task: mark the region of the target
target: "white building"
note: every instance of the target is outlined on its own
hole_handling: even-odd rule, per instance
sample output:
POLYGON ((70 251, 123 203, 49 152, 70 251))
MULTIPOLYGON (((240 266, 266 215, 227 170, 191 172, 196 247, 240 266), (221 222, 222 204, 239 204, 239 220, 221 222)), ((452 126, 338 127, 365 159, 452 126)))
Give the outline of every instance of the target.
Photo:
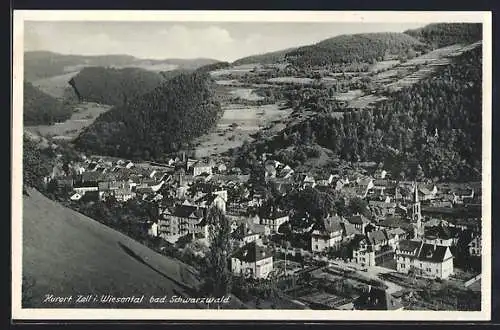
POLYGON ((203 162, 199 162, 195 164, 194 164, 192 168, 193 168, 193 176, 198 176, 204 173, 211 175, 212 175, 212 166, 209 164, 203 162))
POLYGON ((274 213, 267 217, 260 219, 260 224, 265 225, 267 225, 270 229, 272 233, 277 233, 280 226, 285 223, 289 221, 289 216, 284 214, 274 213))
POLYGON ((248 244, 247 244, 236 251, 231 258, 231 266, 233 274, 243 276, 257 278, 266 278, 273 269, 273 257, 270 250, 253 242, 248 244))
POLYGON ((412 271, 418 276, 430 278, 435 278, 446 279, 453 274, 453 256, 449 247, 447 246, 426 244, 422 241, 412 240, 404 240, 399 243, 399 246, 396 252, 397 271, 403 273, 408 273, 412 271))
POLYGON ((157 223, 154 222, 148 230, 148 234, 151 236, 156 237, 158 237, 159 230, 158 232, 159 227, 157 223))
POLYGON ((99 189, 97 185, 93 186, 85 186, 73 187, 73 189, 75 192, 80 194, 83 195, 87 192, 96 191, 100 190, 99 189))

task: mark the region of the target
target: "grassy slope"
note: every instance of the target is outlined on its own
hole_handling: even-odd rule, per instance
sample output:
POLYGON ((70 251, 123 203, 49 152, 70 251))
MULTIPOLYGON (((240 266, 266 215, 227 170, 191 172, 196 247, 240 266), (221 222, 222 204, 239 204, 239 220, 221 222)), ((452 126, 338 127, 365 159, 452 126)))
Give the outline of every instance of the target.
MULTIPOLYGON (((48 199, 37 191, 30 189, 30 196, 23 196, 23 274, 33 286, 29 294, 31 307, 65 307, 61 305, 47 305, 40 302, 45 294, 50 293, 57 295, 98 294, 113 294, 117 296, 145 295, 145 302, 152 295, 159 296, 181 294, 189 297, 191 287, 197 284, 196 276, 189 267, 179 261, 162 256, 126 236, 91 219, 48 199), (139 261, 141 257, 149 266, 139 261)), ((183 308, 194 307, 194 305, 175 306, 170 304, 158 306, 146 304, 138 307, 183 308)), ((109 305, 93 307, 109 308, 109 305)), ((128 307, 123 304, 118 307, 128 307)))

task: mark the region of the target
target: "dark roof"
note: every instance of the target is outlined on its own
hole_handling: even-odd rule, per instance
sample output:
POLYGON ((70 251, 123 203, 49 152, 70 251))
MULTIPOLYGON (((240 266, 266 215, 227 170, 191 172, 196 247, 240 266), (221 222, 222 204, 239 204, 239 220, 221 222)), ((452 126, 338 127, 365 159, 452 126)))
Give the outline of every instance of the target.
POLYGON ((404 218, 395 216, 388 216, 378 223, 378 225, 382 227, 395 228, 401 228, 405 230, 412 230, 413 228, 412 224, 404 218))
POLYGON ((410 252, 413 254, 414 254, 418 253, 418 249, 419 249, 422 243, 420 241, 406 240, 401 240, 399 243, 399 250, 401 251, 410 252))
POLYGON ((355 308, 361 310, 394 310, 399 309, 403 307, 400 302, 385 290, 375 287, 363 294, 355 301, 355 308))
POLYGON ((254 262, 271 257, 272 257, 271 251, 262 246, 257 245, 255 242, 251 242, 242 247, 236 251, 233 255, 233 257, 246 262, 254 262))
POLYGON ((353 224, 352 224, 348 222, 344 221, 341 223, 342 229, 343 227, 344 234, 345 236, 349 236, 357 234, 360 234, 360 232, 355 228, 353 224))
POLYGON ((173 210, 173 215, 178 217, 185 218, 202 218, 203 214, 202 210, 196 207, 197 206, 187 205, 179 205, 173 210))
POLYGON ((76 181, 78 182, 74 182, 73 186, 76 188, 94 187, 98 187, 98 182, 96 181, 76 181))
POLYGON ((320 181, 321 180, 330 180, 331 176, 332 177, 334 176, 330 173, 326 172, 322 173, 318 173, 316 176, 316 180, 320 181))
POLYGON ((438 262, 443 262, 448 247, 444 246, 430 244, 424 243, 421 248, 419 254, 418 259, 423 261, 438 262))
POLYGON ((329 217, 323 220, 323 222, 326 232, 330 233, 333 232, 342 231, 343 229, 341 225, 343 219, 338 216, 332 216, 334 217, 329 217))
POLYGON ((386 240, 387 238, 387 237, 384 231, 380 230, 378 230, 376 231, 368 232, 367 237, 371 244, 377 244, 382 242, 386 240))
POLYGON ((365 216, 361 215, 353 215, 355 216, 351 216, 348 220, 351 224, 366 224, 370 222, 365 216))
POLYGON ((140 188, 136 188, 135 192, 139 194, 148 194, 153 192, 152 188, 150 187, 138 187, 140 188))
POLYGON ((426 227, 425 230, 425 236, 428 237, 434 237, 442 239, 448 239, 453 238, 458 236, 459 232, 456 230, 452 230, 452 227, 444 226, 440 225, 438 226, 426 227))
POLYGON ((98 181, 101 177, 102 174, 98 172, 83 172, 80 177, 79 179, 82 181, 98 181))

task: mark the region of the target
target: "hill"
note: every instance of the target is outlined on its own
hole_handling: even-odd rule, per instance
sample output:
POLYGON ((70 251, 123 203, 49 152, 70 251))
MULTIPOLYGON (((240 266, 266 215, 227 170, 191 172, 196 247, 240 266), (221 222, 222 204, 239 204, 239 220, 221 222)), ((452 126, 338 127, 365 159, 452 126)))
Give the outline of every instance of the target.
POLYGON ((80 101, 92 102, 96 102, 109 105, 122 105, 152 90, 161 84, 165 77, 158 73, 138 68, 124 68, 120 69, 100 67, 85 67, 78 74, 70 79, 68 83, 72 86, 80 101))
POLYGON ((29 81, 51 77, 78 71, 87 66, 96 66, 122 68, 127 67, 136 67, 146 69, 153 71, 166 71, 174 69, 187 69, 192 70, 205 65, 218 62, 217 60, 204 58, 186 59, 142 59, 127 55, 97 55, 93 56, 77 55, 68 55, 45 51, 24 52, 24 78, 29 81))
POLYGON ((482 40, 482 23, 436 23, 434 24, 430 24, 422 28, 404 31, 404 33, 409 35, 421 41, 421 42, 430 44, 434 48, 438 48, 456 44, 467 44, 482 40))
MULTIPOLYGON (((397 179, 429 178, 438 181, 481 181, 481 175, 482 87, 482 50, 479 46, 453 58, 450 64, 443 65, 430 76, 398 91, 388 94, 386 99, 375 104, 372 109, 344 112, 342 117, 334 116, 329 113, 313 115, 302 121, 287 126, 279 135, 268 140, 258 141, 251 147, 247 146, 238 153, 238 167, 243 168, 247 167, 252 155, 257 155, 266 152, 281 156, 281 160, 286 164, 303 163, 307 157, 307 152, 284 153, 280 151, 295 146, 307 147, 315 144, 331 150, 335 156, 344 161, 359 162, 372 161, 382 164, 397 179)), ((311 100, 306 100, 296 107, 304 110, 311 100)))
POLYGON ((193 308, 197 305, 153 304, 149 303, 149 297, 153 295, 157 297, 177 295, 191 296, 191 288, 198 284, 197 275, 190 267, 177 260, 168 258, 153 251, 130 238, 94 220, 50 200, 37 191, 29 188, 29 196, 23 196, 23 285, 23 307, 98 307, 102 308, 123 307, 193 308), (97 305, 87 304, 73 304, 78 294, 111 295, 119 297, 146 295, 142 304, 97 305), (41 303, 47 293, 57 296, 73 296, 73 303, 57 303, 53 304, 41 303))
POLYGON ((214 127, 222 114, 221 106, 214 98, 214 84, 207 73, 199 72, 187 74, 183 73, 163 83, 158 87, 142 96, 131 101, 126 105, 115 107, 98 117, 93 124, 88 127, 74 140, 77 147, 88 152, 128 158, 143 158, 148 159, 158 157, 165 153, 178 150, 195 138, 207 132, 214 127))
POLYGON ((67 104, 43 92, 38 88, 28 82, 24 82, 23 99, 23 115, 24 125, 43 125, 41 124, 49 125, 58 122, 64 121, 71 117, 72 113, 72 108, 67 104))
POLYGON ((324 66, 342 63, 369 63, 382 60, 387 55, 406 55, 409 50, 421 50, 425 48, 424 44, 407 34, 399 33, 365 33, 363 34, 342 35, 321 41, 315 44, 298 48, 289 52, 285 56, 286 60, 294 65, 299 67, 312 66, 324 66))
POLYGON ((267 53, 254 55, 242 58, 237 60, 232 63, 232 65, 239 65, 259 63, 260 64, 272 64, 284 61, 285 59, 285 55, 290 52, 297 48, 289 48, 287 49, 281 50, 267 53))

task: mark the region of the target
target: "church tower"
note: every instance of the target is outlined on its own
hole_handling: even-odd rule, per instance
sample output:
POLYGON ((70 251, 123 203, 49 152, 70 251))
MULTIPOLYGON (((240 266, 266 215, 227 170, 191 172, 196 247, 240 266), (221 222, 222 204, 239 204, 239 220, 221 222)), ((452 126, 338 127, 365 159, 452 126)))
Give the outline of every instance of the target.
POLYGON ((417 182, 414 182, 413 189, 411 208, 411 221, 414 227, 414 239, 418 239, 422 238, 423 234, 423 230, 421 220, 422 220, 421 211, 421 204, 419 200, 418 193, 418 187, 417 182))

